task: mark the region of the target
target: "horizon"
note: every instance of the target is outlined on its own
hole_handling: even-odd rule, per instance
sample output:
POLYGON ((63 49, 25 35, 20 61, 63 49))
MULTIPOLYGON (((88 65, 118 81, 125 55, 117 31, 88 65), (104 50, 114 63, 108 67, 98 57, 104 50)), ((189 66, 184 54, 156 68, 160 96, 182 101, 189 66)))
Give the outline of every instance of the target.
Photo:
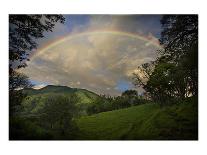
MULTIPOLYGON (((39 90, 48 86, 63 87, 67 87, 73 89, 81 89, 89 91, 97 94, 98 95, 108 95, 112 96, 109 94, 105 94, 101 93, 103 94, 99 94, 97 93, 92 91, 85 88, 81 88, 71 87, 64 85, 55 85, 50 84, 46 85, 39 85, 33 86, 30 88, 37 90, 39 90)), ((127 89, 129 90, 133 90, 137 91, 138 95, 138 96, 142 96, 144 94, 142 93, 144 92, 140 93, 135 89, 127 89)), ((121 93, 114 96, 112 94, 113 97, 120 96, 124 91, 121 92, 121 93)))

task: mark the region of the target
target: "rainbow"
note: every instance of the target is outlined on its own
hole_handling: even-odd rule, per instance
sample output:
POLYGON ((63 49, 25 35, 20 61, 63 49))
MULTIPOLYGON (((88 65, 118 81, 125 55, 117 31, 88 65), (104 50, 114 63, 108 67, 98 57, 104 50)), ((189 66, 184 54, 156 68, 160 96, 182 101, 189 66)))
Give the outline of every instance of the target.
POLYGON ((148 42, 153 45, 159 48, 161 48, 161 46, 158 40, 149 36, 145 36, 137 33, 133 33, 121 31, 113 30, 99 30, 95 31, 90 31, 79 33, 72 33, 68 34, 65 36, 61 37, 49 42, 43 46, 38 49, 38 50, 34 52, 30 55, 30 59, 32 59, 34 57, 39 55, 39 54, 44 52, 53 47, 54 47, 59 44, 68 40, 71 40, 80 37, 90 35, 97 35, 108 34, 115 35, 124 36, 140 40, 147 42, 148 42))

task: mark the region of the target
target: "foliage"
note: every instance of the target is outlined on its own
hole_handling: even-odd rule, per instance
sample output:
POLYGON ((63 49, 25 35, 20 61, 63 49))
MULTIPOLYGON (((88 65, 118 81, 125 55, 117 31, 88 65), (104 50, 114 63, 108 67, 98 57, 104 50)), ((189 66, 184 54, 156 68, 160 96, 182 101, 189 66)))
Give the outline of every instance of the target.
POLYGON ((184 98, 186 93, 187 93, 187 89, 186 91, 187 85, 185 79, 182 77, 184 74, 182 69, 176 67, 174 64, 170 63, 158 63, 155 68, 153 74, 151 75, 149 80, 144 88, 150 93, 153 100, 158 101, 165 104, 166 100, 170 101, 174 98, 184 98))
POLYGON ((9 125, 10 123, 9 132, 9 139, 12 140, 45 140, 52 139, 53 136, 51 132, 48 130, 39 126, 37 122, 38 122, 38 119, 36 118, 24 118, 17 116, 15 117, 11 117, 10 120, 9 125))
POLYGON ((73 120, 76 116, 78 112, 77 106, 75 105, 77 101, 77 100, 76 96, 70 96, 70 97, 62 95, 53 95, 45 101, 45 106, 40 110, 35 113, 27 113, 25 116, 25 113, 18 113, 20 114, 10 118, 10 135, 11 139, 73 139, 76 134, 77 131, 78 133, 78 128, 73 120))
POLYGON ((70 138, 70 129, 74 128, 73 127, 73 123, 72 120, 74 116, 78 113, 77 108, 75 105, 77 101, 77 100, 76 96, 72 96, 68 97, 64 96, 59 96, 55 95, 57 96, 52 96, 46 100, 45 106, 41 113, 41 118, 46 126, 52 130, 55 130, 59 132, 61 137, 62 136, 65 137, 70 138))
POLYGON ((29 81, 29 78, 25 75, 22 73, 16 72, 18 71, 14 71, 10 74, 9 79, 9 91, 11 91, 19 89, 23 89, 32 87, 32 85, 29 81))
POLYGON ((9 79, 9 114, 12 115, 18 111, 21 107, 20 105, 25 97, 28 95, 24 93, 23 94, 23 89, 32 87, 32 85, 28 79, 29 78, 25 75, 21 73, 19 73, 15 71, 14 71, 10 74, 9 79))
POLYGON ((29 95, 23 100, 22 104, 25 113, 34 113, 38 112, 45 106, 46 100, 52 96, 56 96, 60 95, 66 96, 70 98, 72 96, 76 96, 77 100, 77 102, 75 103, 79 110, 78 116, 79 115, 87 115, 87 107, 89 106, 99 98, 100 98, 100 96, 90 91, 84 89, 72 88, 64 86, 52 86, 52 85, 36 90, 31 88, 29 89, 24 89, 23 92, 29 95))
POLYGON ((64 23, 65 18, 61 15, 9 15, 9 50, 10 70, 13 66, 13 68, 19 67, 17 68, 25 67, 26 65, 26 60, 29 60, 28 56, 31 51, 37 47, 37 43, 36 42, 38 38, 40 38, 44 37, 44 32, 47 31, 52 31, 52 30, 57 22, 64 23))
POLYGON ((167 57, 166 62, 172 62, 177 65, 175 66, 179 69, 183 69, 183 73, 180 73, 182 79, 185 80, 186 84, 186 89, 188 89, 188 93, 190 93, 193 95, 197 95, 198 91, 198 16, 196 15, 166 15, 168 16, 164 16, 161 22, 163 29, 160 40, 161 44, 164 46, 164 50, 161 51, 161 55, 167 57))
MULTIPOLYGON (((118 139, 197 139, 197 98, 187 98, 183 101, 181 100, 176 103, 178 104, 161 107, 157 104, 148 101, 143 99, 139 96, 136 96, 133 104, 130 103, 127 96, 112 97, 103 95, 98 99, 95 100, 88 105, 92 105, 96 102, 95 111, 91 111, 92 116, 83 116, 79 117, 79 104, 77 104, 78 100, 76 94, 70 94, 72 95, 64 94, 51 93, 46 96, 42 93, 43 97, 39 94, 33 96, 32 102, 28 102, 27 113, 22 112, 15 116, 10 118, 10 140, 28 140, 37 139, 41 140, 76 139, 92 139, 96 140, 101 139, 113 140, 118 139), (38 104, 42 108, 36 108, 38 104), (93 114, 98 112, 100 114, 93 114), (35 109, 37 110, 30 110, 35 109)), ((122 94, 128 94, 127 92, 122 94)))
POLYGON ((134 84, 139 87, 142 87, 150 97, 152 99, 157 102, 164 103, 166 104, 166 100, 170 103, 175 103, 177 100, 186 98, 190 96, 196 96, 198 92, 198 21, 197 16, 191 15, 184 15, 182 16, 172 15, 163 16, 161 21, 163 29, 160 40, 160 42, 163 46, 163 50, 160 51, 160 56, 153 62, 146 63, 139 66, 136 73, 134 73, 134 84))
POLYGON ((136 97, 138 95, 136 90, 127 90, 123 92, 122 95, 123 96, 132 97, 136 97))
POLYGON ((43 33, 46 31, 52 31, 55 25, 55 23, 59 22, 64 23, 64 17, 61 15, 9 15, 9 103, 9 107, 10 115, 11 115, 15 112, 16 106, 20 106, 19 105, 25 97, 27 95, 22 93, 22 91, 18 91, 16 90, 27 88, 32 86, 28 79, 28 77, 23 74, 18 72, 18 68, 25 67, 26 67, 26 61, 29 61, 28 57, 31 51, 37 47, 37 39, 40 38, 44 37, 43 33))
POLYGON ((100 95, 100 96, 92 92, 82 89, 71 88, 64 86, 47 86, 47 87, 37 90, 31 89, 27 89, 23 90, 25 93, 30 94, 23 100, 22 105, 24 109, 24 113, 37 113, 42 109, 44 108, 47 101, 52 96, 57 96, 61 95, 69 97, 74 96, 77 98, 75 104, 78 108, 79 112, 78 113, 79 116, 86 115, 92 115, 92 114, 101 112, 114 110, 116 109, 125 108, 136 105, 143 104, 150 102, 142 98, 142 96, 138 96, 136 90, 127 90, 123 92, 121 96, 113 97, 105 95, 100 95))
POLYGON ((160 43, 164 46, 164 50, 160 52, 162 52, 165 56, 166 54, 170 60, 176 62, 178 62, 181 58, 182 60, 182 56, 191 53, 191 50, 190 50, 193 46, 194 45, 198 44, 198 16, 196 15, 164 15, 161 21, 162 27, 163 29, 161 34, 160 43))
POLYGON ((108 98, 104 95, 102 96, 99 97, 101 98, 98 98, 95 100, 89 105, 88 104, 87 110, 87 114, 91 115, 92 114, 101 112, 108 111, 113 109, 110 101, 110 97, 108 98))
POLYGON ((131 106, 143 104, 150 102, 146 100, 141 98, 141 97, 137 95, 137 91, 135 90, 125 90, 127 91, 123 92, 121 96, 114 97, 103 95, 99 98, 98 98, 88 106, 87 110, 87 114, 91 115, 92 114, 109 111, 126 108, 131 106))

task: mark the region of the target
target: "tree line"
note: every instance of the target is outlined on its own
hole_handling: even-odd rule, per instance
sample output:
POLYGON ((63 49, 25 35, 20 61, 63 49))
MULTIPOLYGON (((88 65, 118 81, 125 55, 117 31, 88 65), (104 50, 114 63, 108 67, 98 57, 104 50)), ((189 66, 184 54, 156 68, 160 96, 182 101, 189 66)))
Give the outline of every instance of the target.
POLYGON ((126 108, 133 106, 139 105, 147 103, 150 103, 151 101, 145 99, 142 95, 138 95, 137 91, 135 90, 126 90, 119 96, 114 96, 104 95, 100 95, 100 97, 95 100, 89 105, 88 105, 86 110, 88 115, 91 115, 97 113, 109 111, 121 109, 126 108))

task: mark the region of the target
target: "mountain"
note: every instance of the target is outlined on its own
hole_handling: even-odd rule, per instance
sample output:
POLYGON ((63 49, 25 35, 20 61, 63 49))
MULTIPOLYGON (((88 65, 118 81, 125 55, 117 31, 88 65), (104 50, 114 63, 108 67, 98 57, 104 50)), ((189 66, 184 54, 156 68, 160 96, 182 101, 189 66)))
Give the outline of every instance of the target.
POLYGON ((30 88, 24 89, 23 92, 28 95, 23 101, 22 104, 23 105, 25 110, 28 112, 36 113, 39 110, 43 108, 46 100, 50 97, 56 95, 60 95, 69 96, 74 95, 78 98, 78 102, 77 103, 79 106, 87 108, 87 105, 91 103, 99 97, 101 97, 93 92, 86 90, 87 89, 72 88, 65 86, 47 85, 49 86, 44 87, 40 89, 36 89, 30 88))
MULTIPOLYGON (((24 92, 25 93, 29 95, 43 94, 46 93, 75 93, 75 92, 84 90, 86 89, 72 88, 65 86, 64 86, 48 85, 40 89, 27 88, 23 90, 24 92)), ((90 92, 94 94, 96 93, 90 92)))

